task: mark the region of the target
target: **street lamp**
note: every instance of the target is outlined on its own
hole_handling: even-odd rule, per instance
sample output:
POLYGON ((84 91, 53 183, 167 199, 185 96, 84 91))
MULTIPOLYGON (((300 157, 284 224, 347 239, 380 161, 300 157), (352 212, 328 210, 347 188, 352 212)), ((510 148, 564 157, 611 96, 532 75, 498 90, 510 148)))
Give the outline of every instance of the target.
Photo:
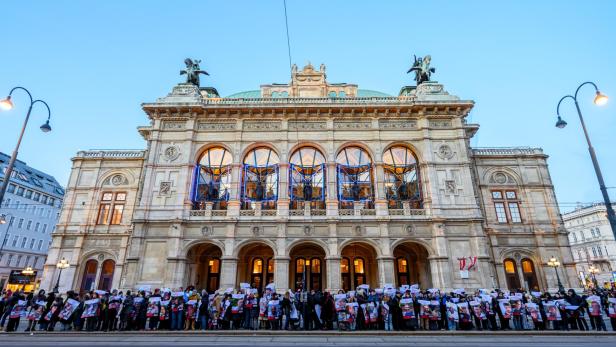
POLYGON ((609 196, 603 178, 596 156, 595 152, 588 133, 585 124, 577 99, 578 93, 581 87, 588 84, 592 85, 595 89, 595 96, 594 101, 595 105, 601 106, 606 104, 608 100, 607 96, 601 93, 595 83, 591 82, 583 82, 576 90, 574 96, 568 95, 561 98, 557 105, 557 121, 555 125, 558 128, 563 128, 568 124, 561 117, 559 113, 559 108, 561 104, 565 99, 569 98, 573 99, 588 146, 588 148, 603 198, 606 207, 608 220, 615 238, 616 238, 616 214, 611 204, 609 196))
POLYGON ((42 103, 47 108, 48 114, 47 120, 44 124, 40 126, 41 131, 46 133, 52 130, 49 123, 51 114, 50 108, 46 102, 39 99, 33 100, 32 96, 28 90, 22 87, 14 87, 10 92, 6 99, 0 101, 0 108, 7 110, 13 109, 14 105, 11 99, 13 92, 18 89, 25 91, 29 97, 30 103, 16 146, 11 157, 5 173, 5 178, 0 189, 0 206, 2 206, 3 199, 8 186, 18 152, 26 127, 28 123, 33 106, 37 103, 42 103))
POLYGON ((556 273, 559 290, 559 292, 565 292, 563 291, 565 290, 563 285, 561 282, 557 268, 560 266, 560 262, 554 257, 553 257, 548 261, 547 265, 554 268, 556 273))
POLYGON ((589 268, 589 272, 590 272, 594 283, 595 289, 598 287, 597 279, 596 278, 596 273, 597 275, 600 271, 598 268, 593 265, 592 264, 589 268))
POLYGON ((67 268, 70 266, 68 260, 67 260, 63 257, 56 265, 56 267, 60 270, 59 273, 56 284, 54 288, 54 293, 59 293, 59 285, 61 274, 63 269, 67 268))

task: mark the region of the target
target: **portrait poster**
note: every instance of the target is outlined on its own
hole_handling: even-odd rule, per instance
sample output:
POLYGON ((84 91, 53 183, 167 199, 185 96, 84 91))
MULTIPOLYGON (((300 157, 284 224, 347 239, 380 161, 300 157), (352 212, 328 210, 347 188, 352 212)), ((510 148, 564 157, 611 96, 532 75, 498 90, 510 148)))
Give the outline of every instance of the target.
POLYGON ((534 322, 541 322, 544 320, 543 319, 540 312, 539 307, 536 303, 528 303, 527 302, 526 307, 528 313, 531 317, 534 322))
POLYGON ((351 302, 346 304, 346 320, 348 323, 352 323, 356 319, 357 313, 358 308, 359 310, 359 306, 357 302, 351 302))
POLYGON ((167 320, 169 319, 169 315, 168 306, 170 302, 170 300, 165 300, 167 301, 161 301, 160 303, 159 320, 167 320))
POLYGON ((616 298, 608 298, 608 314, 610 318, 616 318, 616 298))
POLYGON ((561 320, 561 316, 560 311, 555 301, 548 301, 548 302, 544 302, 544 308, 546 312, 547 320, 550 321, 557 321, 561 320))
POLYGON ((516 296, 517 297, 512 297, 510 298, 511 304, 511 312, 513 316, 518 316, 522 314, 522 303, 521 299, 516 296))
POLYGON ((418 300, 418 302, 420 306, 420 312, 419 314, 421 319, 429 318, 431 312, 430 305, 430 301, 426 300, 418 300))
POLYGON ((399 304, 402 311, 402 315, 404 320, 407 320, 415 318, 415 313, 412 298, 401 298, 399 304))
POLYGON ((345 311, 346 307, 346 295, 344 294, 337 294, 334 296, 335 302, 335 308, 337 312, 345 311))
POLYGON ((267 314, 268 320, 274 320, 278 318, 280 313, 279 310, 279 300, 271 300, 268 304, 268 312, 267 314))
POLYGON ((468 303, 466 302, 462 302, 457 304, 458 308, 459 321, 462 322, 466 323, 471 321, 471 316, 468 303))
POLYGON ((588 307, 588 311, 590 316, 601 316, 601 310, 602 308, 601 303, 601 299, 599 296, 593 295, 587 298, 588 307))
POLYGON ((146 314, 147 317, 154 317, 159 315, 159 304, 162 298, 158 297, 152 297, 148 299, 148 304, 146 314))
POLYGON ((97 316, 100 299, 92 299, 84 302, 84 310, 82 314, 81 318, 88 318, 97 316))
POLYGON ((378 309, 374 302, 369 302, 367 305, 367 311, 369 318, 369 322, 372 323, 376 323, 378 320, 378 309))
POLYGON ((58 310, 58 306, 54 305, 53 305, 45 316, 44 319, 46 321, 50 321, 54 313, 58 310))
POLYGON ((449 321, 453 321, 458 322, 459 318, 458 311, 458 305, 452 302, 447 302, 446 305, 446 312, 447 318, 449 321))
POLYGON ((122 298, 121 296, 112 296, 109 301, 108 308, 108 309, 113 310, 117 310, 119 309, 121 304, 122 298))
POLYGON ((18 300, 18 301, 13 307, 9 314, 9 318, 13 319, 18 318, 25 314, 25 312, 27 301, 23 300, 18 300))
POLYGON ((505 319, 511 318, 512 314, 512 309, 511 304, 509 299, 498 299, 499 305, 503 318, 507 318, 505 319))
POLYGON ((429 318, 431 320, 440 320, 441 318, 440 302, 436 300, 431 300, 430 303, 430 310, 431 312, 429 318))
POLYGON ((75 310, 79 304, 80 303, 76 300, 72 299, 68 299, 64 305, 64 306, 58 316, 60 320, 65 320, 65 321, 69 320, 75 310))
POLYGON ((478 301, 470 301, 469 303, 473 311, 473 313, 478 319, 483 320, 487 319, 486 313, 484 311, 480 302, 478 301))

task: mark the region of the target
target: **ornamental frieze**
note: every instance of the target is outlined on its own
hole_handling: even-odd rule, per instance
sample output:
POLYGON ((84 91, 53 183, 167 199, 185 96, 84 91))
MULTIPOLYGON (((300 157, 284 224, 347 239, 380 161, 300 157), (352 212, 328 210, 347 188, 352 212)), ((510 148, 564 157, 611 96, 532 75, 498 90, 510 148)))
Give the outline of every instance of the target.
POLYGON ((379 127, 382 129, 410 129, 417 128, 417 122, 414 120, 386 120, 382 119, 380 120, 379 121, 379 127))
POLYGON ((185 122, 177 121, 164 121, 163 124, 162 128, 165 129, 169 129, 173 130, 178 129, 184 129, 186 124, 185 122))
POLYGON ((261 131, 266 130, 264 131, 273 130, 280 130, 281 128, 281 122, 271 121, 244 121, 243 124, 243 130, 248 131, 261 131))
POLYGON ((200 130, 226 131, 234 131, 236 128, 236 123, 234 122, 224 122, 226 123, 220 122, 221 123, 213 122, 199 122, 197 125, 197 129, 200 130))
POLYGON ((289 130, 323 130, 327 128, 327 123, 325 122, 312 122, 294 121, 290 121, 289 120, 288 125, 289 130))
POLYGON ((347 130, 366 129, 370 129, 372 127, 372 123, 369 121, 335 121, 334 124, 334 129, 347 130))
POLYGON ((448 128, 452 127, 452 122, 449 120, 430 120, 429 122, 429 126, 433 128, 448 128))

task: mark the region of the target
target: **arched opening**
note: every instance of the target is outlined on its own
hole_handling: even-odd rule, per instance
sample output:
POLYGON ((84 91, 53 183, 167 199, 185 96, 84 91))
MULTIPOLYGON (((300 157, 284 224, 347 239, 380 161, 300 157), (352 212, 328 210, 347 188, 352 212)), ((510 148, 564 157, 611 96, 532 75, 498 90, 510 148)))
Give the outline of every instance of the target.
POLYGON ((348 245, 343 248, 341 254, 342 256, 340 268, 342 289, 346 291, 351 290, 355 290, 359 285, 366 284, 370 285, 370 287, 375 288, 379 285, 377 272, 378 268, 376 259, 377 255, 373 247, 365 243, 357 242, 348 245))
POLYGON ((505 259, 503 263, 504 268, 505 272, 507 286, 509 290, 516 290, 520 288, 520 280, 518 274, 517 265, 513 259, 505 259))
POLYGON ((385 179, 385 191, 388 202, 389 208, 396 209, 401 209, 405 201, 409 202, 412 208, 422 208, 422 200, 420 188, 419 172, 416 157, 409 148, 401 146, 395 146, 386 150, 383 156, 385 179))
POLYGON ((98 284, 98 290, 111 291, 112 281, 113 283, 113 277, 115 269, 115 261, 110 259, 106 259, 102 264, 102 266, 98 284))
POLYGON ((98 268, 98 261, 93 259, 89 259, 86 263, 84 267, 84 271, 80 288, 80 292, 84 292, 89 291, 94 289, 94 285, 96 280, 96 276, 98 268))
POLYGON ((188 285, 193 284, 196 288, 205 289, 210 293, 214 292, 220 288, 220 282, 221 262, 222 250, 216 245, 208 243, 194 245, 188 252, 187 257, 188 279, 185 284, 188 285))
POLYGON ((319 246, 309 243, 303 243, 293 247, 290 253, 291 263, 290 269, 289 288, 293 288, 294 290, 306 288, 308 290, 323 290, 325 281, 324 275, 325 273, 325 251, 319 246))
POLYGON ((195 180, 192 193, 193 208, 198 209, 204 209, 207 202, 211 202, 215 210, 226 209, 230 189, 232 156, 230 152, 221 147, 213 147, 204 152, 195 168, 195 180))
POLYGON ((393 254, 395 259, 396 279, 397 286, 419 284, 420 288, 428 288, 432 287, 432 283, 430 267, 428 259, 428 253, 425 247, 413 242, 405 242, 395 247, 393 254))
POLYGON ((525 258, 521 261, 523 277, 527 290, 533 290, 538 291, 540 290, 537 276, 535 270, 534 263, 531 259, 525 258))
POLYGON ((338 194, 338 198, 341 209, 353 209, 356 203, 363 203, 364 208, 373 208, 373 193, 372 160, 365 150, 356 146, 351 146, 345 148, 339 152, 336 158, 338 184, 337 182, 338 194))
POLYGON ((239 288, 239 283, 249 283, 252 288, 256 288, 261 293, 268 284, 274 282, 275 264, 274 257, 274 253, 271 247, 263 243, 255 242, 244 246, 240 251, 238 257, 238 266, 237 283, 239 288))
POLYGON ((242 182, 242 209, 254 209, 257 204, 261 204, 261 208, 266 209, 277 209, 276 203, 278 195, 279 156, 271 149, 267 147, 259 147, 250 151, 244 159, 244 166, 242 182))
POLYGON ((313 147, 301 147, 292 154, 290 160, 289 180, 291 204, 290 209, 300 209, 304 207, 304 204, 309 203, 313 209, 325 209, 325 158, 322 153, 313 147))

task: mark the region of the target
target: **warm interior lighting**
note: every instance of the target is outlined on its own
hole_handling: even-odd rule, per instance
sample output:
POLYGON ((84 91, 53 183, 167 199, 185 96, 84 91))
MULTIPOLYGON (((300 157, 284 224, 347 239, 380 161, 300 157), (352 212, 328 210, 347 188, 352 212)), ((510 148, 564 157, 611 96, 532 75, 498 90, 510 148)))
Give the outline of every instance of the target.
POLYGON ((25 275, 33 275, 34 273, 34 269, 33 271, 32 267, 29 266, 27 267, 23 270, 22 269, 22 274, 25 275))
POLYGON ((609 98, 605 95, 600 92, 601 91, 596 91, 596 95, 594 99, 594 101, 595 105, 602 106, 606 104, 609 98))
POLYGON ((209 266, 213 266, 214 265, 214 261, 213 260, 209 260, 209 266))
POLYGON ((1 101, 0 102, 0 107, 5 110, 10 110, 13 108, 13 104, 9 95, 7 98, 1 101))
POLYGON ((358 259, 354 259, 354 266, 358 266, 359 262, 358 259))
POLYGON ((310 260, 306 260, 305 262, 306 266, 310 266, 310 260))

